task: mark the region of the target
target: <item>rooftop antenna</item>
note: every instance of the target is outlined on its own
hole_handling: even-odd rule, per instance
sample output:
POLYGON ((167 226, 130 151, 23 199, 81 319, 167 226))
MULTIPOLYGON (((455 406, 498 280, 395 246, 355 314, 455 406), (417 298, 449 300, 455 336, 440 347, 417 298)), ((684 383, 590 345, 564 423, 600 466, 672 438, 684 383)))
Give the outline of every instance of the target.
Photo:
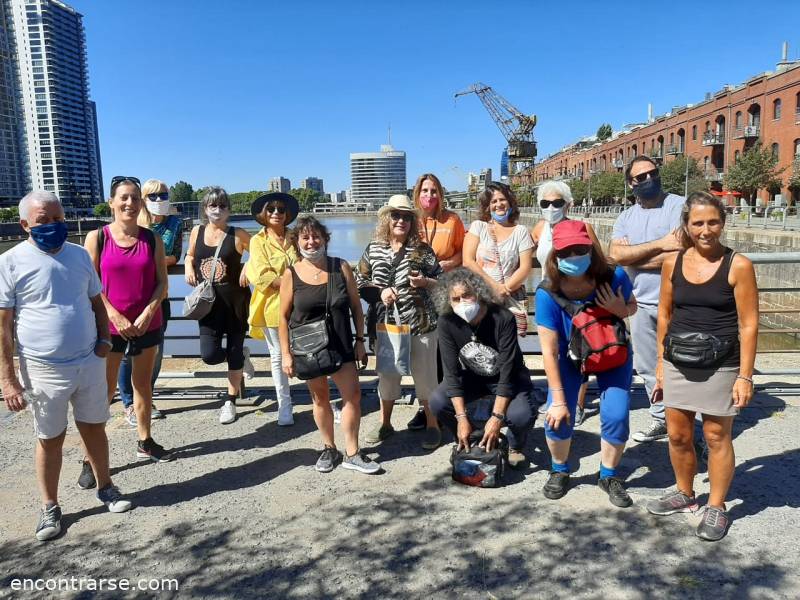
POLYGON ((391 146, 392 146, 391 135, 391 125, 389 122, 388 131, 388 145, 391 146))

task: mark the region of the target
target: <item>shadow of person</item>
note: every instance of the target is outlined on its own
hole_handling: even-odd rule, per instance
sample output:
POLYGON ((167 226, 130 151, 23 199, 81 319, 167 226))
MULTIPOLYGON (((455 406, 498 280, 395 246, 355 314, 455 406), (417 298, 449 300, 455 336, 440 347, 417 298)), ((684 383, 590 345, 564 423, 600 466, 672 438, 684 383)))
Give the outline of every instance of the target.
POLYGON ((800 484, 795 476, 800 470, 800 449, 793 449, 776 454, 749 459, 737 466, 728 496, 731 499, 740 498, 742 502, 730 509, 730 517, 734 520, 747 516, 757 514, 770 507, 778 508, 783 507, 800 508, 800 484))

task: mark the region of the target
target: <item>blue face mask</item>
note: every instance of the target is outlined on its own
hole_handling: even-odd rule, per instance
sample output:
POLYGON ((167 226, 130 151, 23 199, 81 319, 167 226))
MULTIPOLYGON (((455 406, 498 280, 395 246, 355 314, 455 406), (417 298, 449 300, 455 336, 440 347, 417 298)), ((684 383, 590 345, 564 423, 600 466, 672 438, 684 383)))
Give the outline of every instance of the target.
POLYGON ((636 197, 646 201, 649 200, 654 200, 659 197, 662 192, 661 181, 659 176, 655 177, 651 177, 633 187, 632 191, 636 197))
POLYGON ((60 249, 64 244, 67 238, 68 232, 66 223, 62 221, 56 221, 48 224, 38 225, 31 228, 30 234, 31 238, 39 249, 45 252, 51 252, 60 249))
POLYGON ((493 220, 499 223, 505 223, 508 219, 510 215, 511 210, 507 210, 503 215, 499 215, 494 212, 491 212, 491 216, 493 220))
POLYGON ((557 263, 559 271, 569 276, 579 276, 584 274, 588 269, 591 263, 591 252, 583 255, 573 256, 565 258, 557 258, 557 263))

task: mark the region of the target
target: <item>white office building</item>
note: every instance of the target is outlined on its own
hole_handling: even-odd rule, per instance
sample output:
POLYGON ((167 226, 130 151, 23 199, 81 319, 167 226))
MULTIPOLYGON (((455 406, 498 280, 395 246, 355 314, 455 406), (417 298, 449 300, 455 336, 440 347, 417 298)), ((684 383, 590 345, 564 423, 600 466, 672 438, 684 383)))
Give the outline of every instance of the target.
POLYGON ((2 0, 6 39, 0 42, 7 45, 15 67, 16 106, 19 112, 22 133, 19 145, 21 158, 26 164, 26 188, 47 190, 56 193, 65 206, 88 208, 104 199, 96 122, 96 108, 89 98, 89 85, 85 34, 81 14, 59 0, 2 0))
POLYGON ((271 179, 269 183, 269 192, 273 192, 288 193, 291 189, 291 183, 289 179, 282 177, 276 177, 271 179))
POLYGON ((355 203, 369 203, 374 209, 384 205, 392 194, 407 194, 406 165, 406 152, 395 150, 391 145, 381 145, 381 152, 365 153, 350 153, 351 175, 351 195, 349 201, 355 203))

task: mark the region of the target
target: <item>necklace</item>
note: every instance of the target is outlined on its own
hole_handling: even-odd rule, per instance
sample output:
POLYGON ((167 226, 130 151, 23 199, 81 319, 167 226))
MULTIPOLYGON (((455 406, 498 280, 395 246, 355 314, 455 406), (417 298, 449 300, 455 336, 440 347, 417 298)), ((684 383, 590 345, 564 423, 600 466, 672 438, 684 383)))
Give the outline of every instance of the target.
POLYGON ((324 268, 320 268, 315 265, 314 263, 309 260, 306 261, 309 263, 309 266, 317 269, 317 272, 313 274, 313 277, 314 281, 318 281, 320 275, 324 270, 324 268))

